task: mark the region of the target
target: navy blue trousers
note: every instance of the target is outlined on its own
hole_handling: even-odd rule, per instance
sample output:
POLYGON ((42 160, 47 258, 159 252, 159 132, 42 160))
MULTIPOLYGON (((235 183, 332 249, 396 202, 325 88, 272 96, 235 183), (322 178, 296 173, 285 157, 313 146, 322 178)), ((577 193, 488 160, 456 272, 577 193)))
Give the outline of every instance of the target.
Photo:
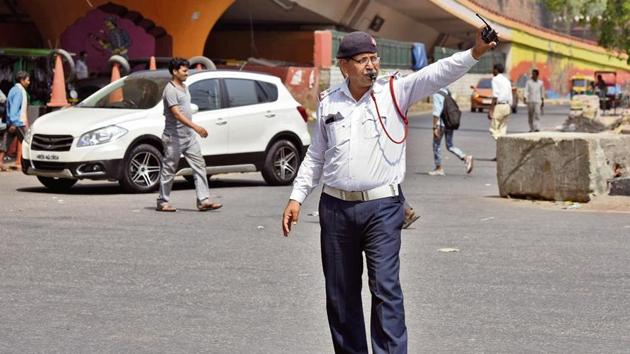
POLYGON ((363 252, 365 254, 370 290, 372 296, 370 325, 372 348, 373 354, 390 353, 407 353, 407 332, 405 324, 403 297, 399 279, 399 254, 401 242, 401 230, 404 220, 404 196, 398 196, 363 202, 349 202, 322 193, 319 206, 319 213, 321 228, 321 240, 322 260, 326 286, 326 303, 329 326, 331 331, 335 353, 368 353, 361 296, 363 265, 363 252))

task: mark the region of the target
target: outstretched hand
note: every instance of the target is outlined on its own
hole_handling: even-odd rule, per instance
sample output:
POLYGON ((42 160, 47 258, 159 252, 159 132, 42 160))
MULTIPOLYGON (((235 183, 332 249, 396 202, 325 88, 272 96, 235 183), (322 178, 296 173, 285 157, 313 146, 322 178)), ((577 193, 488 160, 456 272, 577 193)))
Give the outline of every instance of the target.
MULTIPOLYGON (((497 44, 496 42, 485 43, 480 35, 485 27, 480 27, 477 31, 476 36, 475 45, 472 49, 472 54, 475 59, 479 60, 483 54, 492 49, 496 48, 497 44)), ((497 35, 498 38, 498 32, 497 35)))

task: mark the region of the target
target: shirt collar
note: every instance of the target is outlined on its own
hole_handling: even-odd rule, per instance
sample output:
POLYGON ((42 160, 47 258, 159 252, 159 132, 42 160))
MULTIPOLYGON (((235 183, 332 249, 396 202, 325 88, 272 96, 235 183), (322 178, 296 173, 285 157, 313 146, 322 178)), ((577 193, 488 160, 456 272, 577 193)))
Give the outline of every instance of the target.
MULTIPOLYGON (((368 90, 364 96, 361 98, 368 96, 372 91, 376 94, 380 93, 381 92, 383 88, 383 84, 379 83, 378 80, 373 83, 372 89, 368 90)), ((350 99, 354 100, 354 98, 349 90, 348 83, 348 79, 346 79, 343 83, 340 88, 342 93, 346 95, 350 99)), ((361 100, 360 98, 359 101, 361 100)))

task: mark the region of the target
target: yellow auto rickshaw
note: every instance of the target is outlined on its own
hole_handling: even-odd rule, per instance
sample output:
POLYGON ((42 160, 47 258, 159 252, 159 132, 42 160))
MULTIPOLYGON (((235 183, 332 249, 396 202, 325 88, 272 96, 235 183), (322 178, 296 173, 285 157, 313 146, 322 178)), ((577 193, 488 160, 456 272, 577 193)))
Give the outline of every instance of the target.
POLYGON ((571 78, 570 83, 570 94, 572 98, 575 95, 590 95, 594 94, 594 78, 589 76, 581 75, 576 75, 571 78))

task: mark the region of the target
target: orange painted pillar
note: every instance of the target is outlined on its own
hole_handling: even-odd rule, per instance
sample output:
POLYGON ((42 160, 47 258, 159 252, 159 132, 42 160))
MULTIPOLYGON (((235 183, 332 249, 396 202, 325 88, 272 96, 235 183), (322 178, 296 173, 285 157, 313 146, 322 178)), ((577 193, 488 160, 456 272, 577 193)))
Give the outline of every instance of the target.
POLYGON ((314 59, 313 57, 314 66, 318 68, 330 68, 332 65, 332 31, 315 31, 314 34, 314 59))

